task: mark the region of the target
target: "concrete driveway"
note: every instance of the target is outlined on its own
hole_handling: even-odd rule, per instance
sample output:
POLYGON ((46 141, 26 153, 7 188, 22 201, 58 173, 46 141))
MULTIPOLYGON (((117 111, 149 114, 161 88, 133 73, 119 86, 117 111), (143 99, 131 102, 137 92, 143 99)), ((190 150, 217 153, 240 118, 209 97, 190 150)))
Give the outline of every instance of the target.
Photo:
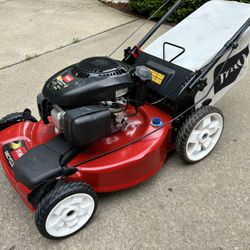
POLYGON ((90 36, 131 21, 135 19, 135 17, 124 14, 121 15, 120 12, 107 7, 98 1, 94 0, 44 0, 40 1, 28 0, 0 0, 0 33, 1 35, 0 68, 24 60, 25 58, 35 56, 61 47, 66 46, 76 40, 83 39, 90 36))
MULTIPOLYGON (((35 249, 180 249, 248 250, 250 245, 250 173, 249 169, 250 157, 250 135, 249 131, 250 117, 249 109, 250 101, 250 73, 247 77, 222 100, 217 106, 223 110, 226 120, 225 131, 219 144, 209 158, 193 166, 187 166, 175 153, 171 155, 162 170, 150 180, 132 189, 100 196, 99 208, 92 222, 82 231, 70 238, 62 241, 50 241, 42 238, 36 229, 33 215, 24 206, 4 175, 2 168, 0 168, 0 249, 12 250, 35 249)), ((40 91, 46 79, 61 68, 93 55, 107 55, 141 23, 141 19, 131 23, 136 18, 103 6, 95 0, 49 1, 0 0, 1 43, 0 66, 6 66, 17 63, 19 64, 0 70, 0 115, 22 110, 26 107, 32 108, 36 113, 36 96, 40 91), (74 37, 85 38, 100 32, 103 33, 64 48, 58 49, 59 46, 69 44, 74 37), (26 53, 32 53, 43 55, 29 61, 18 63, 24 59, 26 53), (126 24, 121 27, 113 28, 122 24, 126 24)), ((128 44, 133 45, 153 24, 149 22, 128 44)), ((121 58, 122 49, 114 55, 121 58)), ((164 25, 159 33, 170 28, 164 25)))

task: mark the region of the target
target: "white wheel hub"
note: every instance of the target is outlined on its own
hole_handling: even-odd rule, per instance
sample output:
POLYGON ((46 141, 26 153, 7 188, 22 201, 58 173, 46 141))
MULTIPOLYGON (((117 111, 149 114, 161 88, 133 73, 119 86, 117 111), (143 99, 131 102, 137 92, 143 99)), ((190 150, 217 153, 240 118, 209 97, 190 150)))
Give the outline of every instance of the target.
POLYGON ((202 159, 208 155, 216 145, 220 138, 223 128, 224 123, 223 120, 222 116, 218 113, 212 113, 206 116, 201 120, 199 122, 192 131, 188 139, 186 147, 186 153, 189 160, 194 161, 198 161, 202 159))
POLYGON ((50 212, 47 217, 45 227, 47 231, 51 236, 58 237, 64 237, 69 235, 77 231, 87 223, 91 217, 93 213, 95 208, 95 204, 94 200, 90 195, 82 193, 78 193, 80 194, 75 194, 68 197, 64 199, 57 204, 55 206, 50 212))

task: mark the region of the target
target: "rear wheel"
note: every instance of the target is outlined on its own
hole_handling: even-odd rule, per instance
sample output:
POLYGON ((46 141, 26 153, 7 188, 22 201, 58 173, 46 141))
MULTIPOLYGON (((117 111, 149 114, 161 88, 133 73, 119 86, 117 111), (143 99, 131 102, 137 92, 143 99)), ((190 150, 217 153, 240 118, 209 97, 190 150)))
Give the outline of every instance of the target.
POLYGON ((177 136, 176 141, 176 149, 177 151, 187 163, 195 163, 203 159, 208 156, 217 144, 221 136, 223 130, 224 124, 224 118, 222 112, 217 108, 210 106, 203 106, 191 114, 186 120, 181 127, 177 136))
POLYGON ((80 182, 73 182, 69 183, 63 183, 58 185, 49 193, 44 197, 38 206, 36 213, 35 218, 36 225, 41 234, 45 237, 49 239, 59 239, 64 238, 70 236, 80 230, 90 221, 94 214, 96 210, 97 206, 97 196, 92 187, 84 183, 80 182))
POLYGON ((0 131, 6 128, 23 120, 34 122, 37 122, 36 118, 32 116, 30 110, 26 109, 24 112, 20 112, 12 113, 4 117, 0 120, 0 131))

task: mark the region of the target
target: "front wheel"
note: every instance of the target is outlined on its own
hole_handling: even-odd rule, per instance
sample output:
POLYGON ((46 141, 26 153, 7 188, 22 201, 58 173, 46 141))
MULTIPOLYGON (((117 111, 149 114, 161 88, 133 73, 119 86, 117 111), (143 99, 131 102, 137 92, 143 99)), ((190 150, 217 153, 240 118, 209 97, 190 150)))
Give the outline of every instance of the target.
POLYGON ((177 136, 176 141, 176 149, 177 151, 187 163, 195 163, 203 159, 208 156, 217 144, 221 136, 223 130, 224 124, 224 118, 222 112, 217 108, 210 106, 203 106, 191 114, 185 121, 182 125, 177 136))
POLYGON ((94 214, 96 210, 97 206, 97 196, 92 187, 84 183, 80 182, 73 182, 69 183, 63 183, 58 185, 50 192, 44 197, 38 206, 35 216, 36 225, 41 234, 46 238, 51 239, 61 239, 70 236, 80 230, 90 221, 94 214))

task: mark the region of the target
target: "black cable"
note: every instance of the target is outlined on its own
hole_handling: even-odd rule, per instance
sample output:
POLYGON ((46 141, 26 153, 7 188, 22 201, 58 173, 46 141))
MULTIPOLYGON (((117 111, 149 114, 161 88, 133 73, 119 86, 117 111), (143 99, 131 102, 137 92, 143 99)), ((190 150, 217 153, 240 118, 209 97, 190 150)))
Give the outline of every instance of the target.
POLYGON ((180 88, 184 86, 183 85, 185 82, 184 83, 178 86, 167 94, 167 95, 160 99, 154 102, 150 103, 147 102, 146 104, 153 105, 155 105, 161 102, 166 99, 176 91, 180 88))
MULTIPOLYGON (((167 98, 180 88, 184 86, 183 85, 185 82, 183 84, 179 85, 174 89, 167 94, 167 95, 160 99, 156 101, 151 103, 149 102, 145 102, 145 104, 151 105, 155 105, 161 102, 167 98)), ((141 101, 140 101, 133 99, 127 99, 128 102, 138 103, 141 104, 141 101)))
POLYGON ((69 166, 75 168, 79 166, 95 160, 110 154, 124 148, 133 144, 144 139, 153 134, 157 132, 170 124, 178 119, 201 102, 208 96, 218 79, 221 73, 225 67, 235 47, 232 47, 230 52, 226 60, 222 66, 218 74, 210 88, 207 94, 197 102, 193 105, 187 109, 170 121, 164 124, 160 127, 145 135, 128 143, 109 151, 103 153, 89 159, 81 162, 72 166, 69 166))
POLYGON ((153 18, 161 9, 165 7, 165 5, 171 0, 167 0, 164 4, 160 6, 160 8, 153 13, 148 19, 133 32, 120 44, 119 45, 116 49, 111 52, 113 53, 110 53, 108 57, 110 57, 123 45, 138 31, 153 18))

